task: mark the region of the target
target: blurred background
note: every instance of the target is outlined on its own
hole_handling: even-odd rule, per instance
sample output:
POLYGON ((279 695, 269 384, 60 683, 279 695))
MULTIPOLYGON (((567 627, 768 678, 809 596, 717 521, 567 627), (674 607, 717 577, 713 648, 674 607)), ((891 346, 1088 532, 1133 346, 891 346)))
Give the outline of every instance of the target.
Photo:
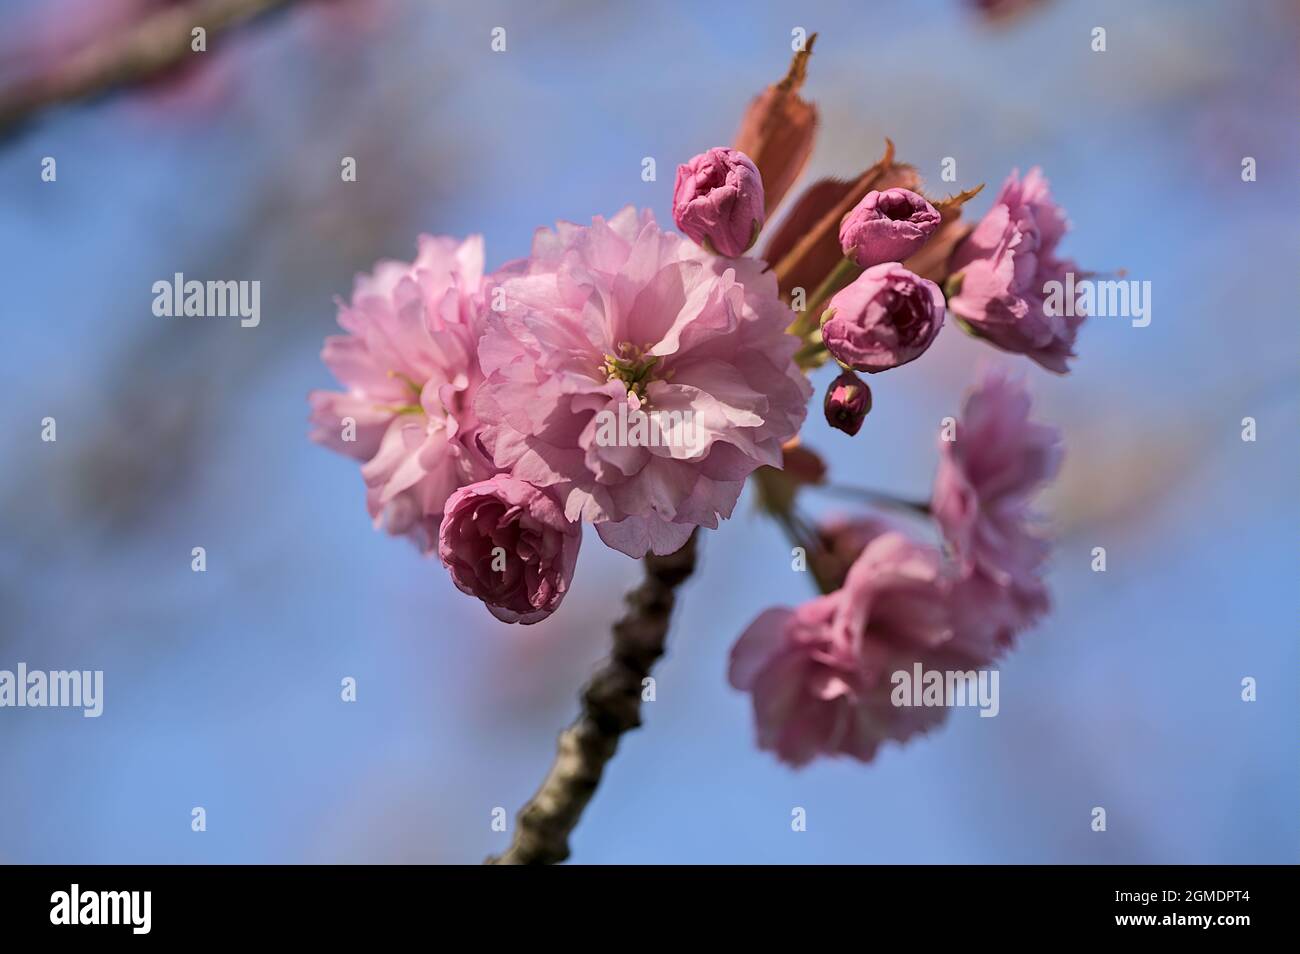
MULTIPOLYGON (((967 209, 981 216, 1010 168, 1042 165, 1075 226, 1063 249, 1087 269, 1120 269, 1153 287, 1150 327, 1111 317, 1084 324, 1074 373, 1062 379, 947 330, 924 360, 872 380, 876 408, 856 439, 828 429, 814 406, 805 441, 828 457, 836 481, 924 497, 936 466, 935 429, 984 366, 1008 365, 1030 381, 1041 417, 1063 427, 1068 450, 1063 477, 1042 502, 1059 535, 1050 575, 1057 608, 1003 665, 999 718, 958 709, 941 730, 865 764, 823 761, 793 772, 755 748, 748 699, 725 684, 727 649, 764 606, 808 599, 812 584, 746 493, 731 521, 703 539, 701 570, 685 587, 644 729, 627 736, 572 841, 574 862, 1295 862, 1300 844, 1296 607, 1298 340, 1295 300, 1300 4, 1285 2, 817 2, 751 4, 313 0, 214 38, 197 63, 101 101, 46 110, 0 139, 1 378, 0 668, 103 669, 106 707, 98 720, 71 710, 0 709, 0 862, 476 862, 508 841, 489 824, 497 806, 512 816, 538 784, 640 566, 589 538, 563 611, 538 627, 505 627, 455 590, 440 566, 369 526, 358 466, 307 441, 307 391, 334 384, 317 356, 354 274, 384 257, 411 258, 418 232, 486 235, 489 268, 526 253, 535 227, 642 204, 667 222, 675 164, 733 136, 746 103, 788 67, 792 28, 820 31, 805 92, 821 109, 820 139, 804 181, 861 171, 891 137, 936 193, 989 183, 967 209), (262 282, 261 325, 155 318, 151 285, 175 274, 262 282), (1108 548, 1108 572, 1090 572, 1092 547, 1108 548), (944 156, 958 159, 958 183, 939 181, 944 156), (341 182, 341 157, 357 158, 358 182, 341 182), (190 572, 192 547, 207 548, 207 573, 190 572), (356 678, 358 702, 340 702, 340 680, 356 678), (44 156, 57 158, 57 184, 39 179, 44 156), (1240 701, 1244 676, 1258 680, 1258 702, 1240 701), (1108 831, 1090 830, 1092 807, 1107 808, 1108 831), (1241 181, 1242 157, 1257 159, 1258 182, 1241 181), (57 418, 57 443, 39 440, 45 416, 57 418), (1090 50, 1093 27, 1107 29, 1107 52, 1090 50), (1258 441, 1240 440, 1244 416, 1258 421, 1258 441), (193 807, 206 809, 207 832, 190 831, 193 807), (807 832, 790 830, 794 806, 807 810, 807 832), (641 180, 644 156, 657 159, 658 181, 641 180), (489 47, 496 26, 506 28, 507 52, 489 47)), ((162 5, 152 0, 0 0, 0 90, 162 5)), ((848 512, 841 501, 813 497, 816 512, 848 512)))

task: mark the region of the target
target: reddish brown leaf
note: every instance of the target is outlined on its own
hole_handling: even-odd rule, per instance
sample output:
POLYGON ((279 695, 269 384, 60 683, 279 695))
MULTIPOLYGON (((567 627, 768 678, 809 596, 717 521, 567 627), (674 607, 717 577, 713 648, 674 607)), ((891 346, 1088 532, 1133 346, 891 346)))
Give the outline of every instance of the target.
POLYGON ((985 187, 981 184, 973 189, 964 191, 941 200, 929 199, 941 216, 941 225, 921 249, 903 264, 917 275, 935 282, 942 287, 949 274, 948 263, 957 246, 973 230, 973 225, 961 219, 961 207, 985 187))
POLYGON ((745 153, 755 162, 763 178, 766 214, 770 216, 802 172, 811 154, 818 117, 817 108, 798 94, 806 77, 807 65, 817 34, 812 34, 804 50, 795 54, 786 77, 768 88, 752 101, 745 114, 735 141, 735 148, 745 153))
POLYGON ((792 250, 800 238, 807 234, 828 211, 835 206, 854 185, 854 181, 831 178, 816 181, 805 190, 782 220, 781 225, 768 241, 763 257, 770 263, 779 262, 792 250))

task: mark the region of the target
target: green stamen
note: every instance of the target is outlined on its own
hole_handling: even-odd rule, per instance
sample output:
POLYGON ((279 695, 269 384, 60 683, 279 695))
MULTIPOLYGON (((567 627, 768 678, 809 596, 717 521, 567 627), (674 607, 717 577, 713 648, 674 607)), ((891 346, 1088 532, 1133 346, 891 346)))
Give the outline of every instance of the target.
POLYGON ((609 381, 620 380, 630 392, 644 399, 646 386, 655 379, 652 373, 660 359, 657 355, 646 354, 651 345, 639 348, 629 343, 623 343, 618 348, 619 356, 606 354, 600 369, 609 381))
POLYGON ((422 387, 405 374, 394 370, 389 370, 387 373, 389 378, 397 378, 404 382, 413 392, 418 397, 422 392, 422 387))

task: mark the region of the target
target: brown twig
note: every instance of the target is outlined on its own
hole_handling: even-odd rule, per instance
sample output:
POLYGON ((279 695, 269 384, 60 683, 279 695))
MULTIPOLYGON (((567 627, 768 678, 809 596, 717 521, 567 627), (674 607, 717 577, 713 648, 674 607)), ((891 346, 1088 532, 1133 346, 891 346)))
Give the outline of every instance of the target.
POLYGON ((153 77, 193 56, 209 55, 191 51, 192 29, 203 26, 209 44, 217 34, 284 6, 293 0, 195 0, 189 3, 166 8, 129 27, 109 33, 58 63, 55 67, 19 81, 0 92, 0 132, 5 132, 47 107, 100 95, 153 77))
POLYGON ((696 532, 671 556, 646 556, 644 581, 626 596, 627 612, 613 627, 613 646, 610 656, 583 689, 581 714, 559 737, 556 756, 540 788, 519 812, 512 842, 502 855, 486 859, 487 864, 552 864, 569 858, 568 839, 599 784, 606 763, 613 757, 623 733, 639 727, 643 681, 663 654, 677 587, 693 573, 696 560, 696 532))

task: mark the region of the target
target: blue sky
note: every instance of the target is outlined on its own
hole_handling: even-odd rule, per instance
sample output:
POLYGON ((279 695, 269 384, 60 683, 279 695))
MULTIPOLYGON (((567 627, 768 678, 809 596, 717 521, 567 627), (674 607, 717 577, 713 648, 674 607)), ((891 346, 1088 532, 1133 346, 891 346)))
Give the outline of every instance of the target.
MULTIPOLYGON (((531 629, 499 625, 408 546, 370 530, 357 467, 306 440, 306 392, 331 383, 317 353, 334 320, 332 300, 377 259, 412 255, 417 231, 485 234, 490 266, 524 254, 536 226, 645 204, 665 222, 675 163, 732 137, 747 99, 786 69, 792 27, 821 31, 807 89, 824 122, 808 178, 860 171, 889 136, 937 190, 940 159, 957 157, 959 186, 988 182, 978 215, 1010 168, 1042 165, 1075 226, 1064 248, 1084 266, 1153 283, 1152 325, 1100 318, 1084 324, 1074 374, 1058 378, 946 329, 925 359, 872 381, 876 409, 854 440, 811 421, 805 438, 830 459, 837 481, 924 496, 935 468, 934 427, 984 366, 1008 366, 1029 380, 1041 415, 1065 430, 1066 471, 1043 505, 1060 534, 1050 576, 1057 608, 1004 664, 998 718, 958 710, 938 732, 864 764, 825 761, 795 773, 754 748, 748 702, 724 682, 729 644, 761 608, 810 596, 780 536, 743 498, 734 519, 704 539, 700 573, 686 586, 645 728, 626 738, 572 843, 576 862, 1289 862, 1297 856, 1296 499, 1297 328, 1290 288, 1296 249, 1296 12, 1285 4, 1123 3, 1054 2, 1014 23, 988 27, 956 2, 741 4, 724 16, 685 2, 639 7, 483 3, 455 13, 423 3, 394 3, 366 29, 300 11, 213 48, 214 93, 178 103, 129 97, 51 114, 0 146, 0 249, 5 295, 0 421, 8 451, 0 478, 0 665, 105 670, 105 714, 0 709, 0 862, 473 861, 505 844, 489 825, 493 807, 513 812, 537 785, 638 567, 588 534, 574 591, 557 617, 531 629), (262 281, 261 326, 153 317, 151 284, 175 273, 262 281), (359 182, 338 181, 343 155, 358 158, 359 182), (59 441, 40 443, 39 420, 56 416, 59 441), (190 549, 207 548, 209 572, 190 573, 190 549), (58 158, 58 183, 38 181, 45 155, 58 158), (338 701, 343 676, 357 678, 358 703, 338 701), (507 53, 489 51, 489 30, 507 27, 507 53), (1241 182, 1241 157, 1257 158, 1258 182, 1241 182), (1258 702, 1240 701, 1242 677, 1258 679, 1258 702), (1090 572, 1090 551, 1107 547, 1107 573, 1090 572), (207 809, 208 831, 190 831, 191 807, 207 809), (1088 828, 1095 805, 1108 809, 1106 833, 1088 828), (1090 51, 1090 30, 1107 28, 1107 52, 1090 51), (1257 419, 1258 441, 1240 441, 1242 417, 1257 419), (656 157, 658 181, 641 181, 642 157, 656 157), (790 831, 794 806, 808 811, 807 832, 790 831)), ((32 4, 0 5, 0 25, 32 4)))

